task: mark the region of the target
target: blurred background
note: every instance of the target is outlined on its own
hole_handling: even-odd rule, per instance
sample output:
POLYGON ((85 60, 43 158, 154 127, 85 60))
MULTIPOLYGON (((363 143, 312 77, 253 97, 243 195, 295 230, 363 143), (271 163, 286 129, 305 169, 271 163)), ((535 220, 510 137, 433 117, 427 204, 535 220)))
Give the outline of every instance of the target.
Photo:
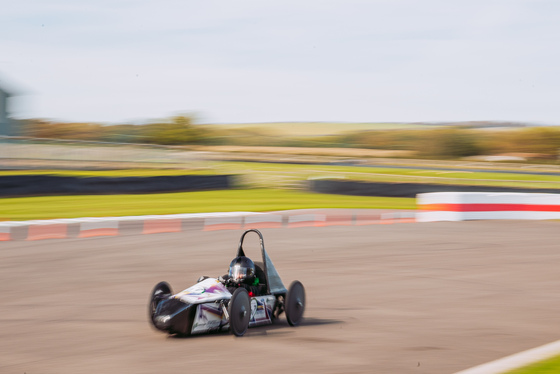
MULTIPOLYGON (((558 339, 558 222, 510 220, 416 223, 417 193, 444 191, 560 193, 560 73, 560 2, 541 0, 366 0, 300 1, 214 0, 112 1, 22 0, 2 3, 0 15, 0 263, 1 270, 0 372, 152 372, 212 369, 233 372, 250 364, 275 372, 451 373, 558 339), (185 339, 163 338, 147 328, 146 303, 149 289, 159 280, 170 279, 180 291, 202 275, 222 275, 234 253, 241 230, 261 223, 275 265, 286 280, 301 279, 309 293, 309 308, 302 328, 290 330, 283 322, 259 330, 233 345, 229 335, 185 339)), ((558 355, 548 372, 560 372, 558 355)), ((550 203, 543 210, 559 211, 550 203)))
POLYGON ((559 5, 553 2, 505 1, 449 2, 434 0, 422 4, 405 0, 393 2, 353 0, 349 2, 310 3, 242 1, 234 6, 217 0, 205 3, 168 1, 163 4, 100 1, 77 4, 61 0, 53 7, 31 0, 8 6, 0 17, 0 31, 9 36, 1 45, 0 74, 0 134, 3 138, 0 160, 2 168, 44 166, 43 159, 69 167, 72 160, 83 167, 124 167, 116 162, 123 161, 129 167, 154 167, 193 168, 192 161, 201 161, 201 152, 227 152, 226 160, 240 153, 304 154, 335 157, 337 161, 367 157, 537 162, 555 165, 559 158, 560 136, 557 128, 560 112, 554 97, 559 81, 555 69, 560 61, 557 45, 559 5), (323 151, 316 148, 353 148, 364 152, 323 151), (264 146, 276 149, 232 148, 264 146))
MULTIPOLYGON (((553 2, 461 2, 368 1, 295 3, 242 1, 234 5, 221 2, 165 2, 161 4, 98 1, 78 4, 61 0, 53 8, 39 1, 27 0, 7 7, 0 16, 0 31, 9 36, 0 46, 0 192, 5 200, 0 219, 34 218, 7 208, 9 202, 26 208, 26 201, 5 199, 41 195, 38 191, 17 193, 17 185, 69 183, 70 179, 27 180, 15 176, 47 175, 72 178, 142 177, 147 185, 150 177, 197 175, 228 175, 228 190, 265 189, 263 205, 239 204, 238 209, 311 208, 310 198, 327 207, 415 208, 414 200, 398 200, 415 194, 382 193, 383 200, 344 201, 341 196, 324 196, 310 186, 312 180, 339 179, 372 183, 411 183, 555 190, 560 188, 559 164, 560 150, 559 108, 554 99, 559 77, 554 72, 560 61, 557 45, 559 5, 553 2), (276 199, 272 194, 288 191, 306 193, 299 204, 266 204, 276 199)), ((91 211, 85 201, 83 215, 120 214, 124 211, 91 211)), ((88 195, 88 191, 67 187, 66 194, 88 195)), ((70 212, 53 211, 48 217, 63 218, 70 212)), ((228 211, 234 207, 212 204, 213 209, 228 211)), ((198 190, 179 186, 168 193, 198 190)), ((178 204, 188 210, 186 194, 178 204)), ((43 195, 65 195, 52 189, 43 195)))

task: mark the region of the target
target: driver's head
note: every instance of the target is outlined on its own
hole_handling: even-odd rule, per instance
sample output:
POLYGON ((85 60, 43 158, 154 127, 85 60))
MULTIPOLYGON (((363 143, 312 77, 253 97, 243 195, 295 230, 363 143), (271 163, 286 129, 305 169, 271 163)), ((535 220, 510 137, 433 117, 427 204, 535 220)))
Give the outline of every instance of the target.
POLYGON ((244 256, 240 256, 233 259, 230 265, 229 270, 229 277, 236 283, 246 283, 250 284, 254 280, 255 274, 255 266, 252 260, 244 256))

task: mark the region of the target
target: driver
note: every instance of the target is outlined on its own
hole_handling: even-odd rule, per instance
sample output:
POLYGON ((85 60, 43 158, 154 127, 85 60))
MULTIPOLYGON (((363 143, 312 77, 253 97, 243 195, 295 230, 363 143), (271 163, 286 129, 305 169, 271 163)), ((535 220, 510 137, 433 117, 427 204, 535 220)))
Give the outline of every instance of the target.
POLYGON ((256 275, 255 265, 251 259, 245 256, 238 256, 231 261, 228 274, 220 278, 223 284, 227 286, 228 290, 232 293, 239 287, 243 287, 249 292, 249 296, 256 296, 261 294, 261 287, 259 287, 260 280, 256 275))

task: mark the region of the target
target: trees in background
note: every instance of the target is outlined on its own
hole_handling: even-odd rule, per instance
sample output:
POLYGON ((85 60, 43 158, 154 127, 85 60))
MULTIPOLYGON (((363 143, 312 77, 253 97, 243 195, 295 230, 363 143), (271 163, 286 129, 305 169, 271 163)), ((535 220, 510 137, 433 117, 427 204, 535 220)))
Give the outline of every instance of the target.
POLYGON ((197 125, 193 125, 191 117, 181 116, 177 116, 166 122, 149 124, 147 125, 143 125, 143 132, 145 135, 145 142, 148 143, 164 145, 176 145, 197 144, 202 142, 205 136, 205 129, 201 126, 197 125))
POLYGON ((69 139, 90 140, 99 140, 100 136, 103 131, 102 126, 98 124, 80 123, 55 123, 43 120, 25 120, 20 122, 21 132, 23 136, 39 138, 69 139))
POLYGON ((141 125, 124 124, 107 126, 89 123, 61 123, 35 119, 31 120, 19 121, 23 136, 39 138, 67 139, 127 143, 136 143, 180 146, 195 144, 224 145, 312 147, 343 147, 414 151, 420 157, 443 159, 449 159, 469 156, 511 153, 530 153, 553 159, 558 158, 560 147, 560 129, 555 127, 535 127, 488 129, 474 129, 467 126, 445 126, 428 129, 362 131, 337 135, 300 137, 279 135, 263 126, 238 129, 230 128, 226 125, 212 127, 193 123, 192 116, 176 116, 169 119, 141 125))
POLYGON ((38 138, 66 139, 79 140, 134 143, 142 143, 166 145, 177 145, 196 144, 202 142, 206 135, 205 127, 192 124, 192 118, 185 116, 176 116, 167 120, 143 125, 132 125, 128 124, 104 126, 99 124, 79 123, 63 123, 40 120, 26 120, 21 122, 23 136, 38 138))

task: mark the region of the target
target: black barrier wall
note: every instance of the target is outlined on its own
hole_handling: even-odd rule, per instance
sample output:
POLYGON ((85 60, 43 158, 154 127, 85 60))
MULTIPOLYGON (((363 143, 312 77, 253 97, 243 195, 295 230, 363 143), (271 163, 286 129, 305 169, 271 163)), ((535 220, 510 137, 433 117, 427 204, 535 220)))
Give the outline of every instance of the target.
POLYGON ((46 175, 23 175, 19 176, 0 176, 0 196, 26 196, 92 194, 122 194, 172 192, 224 189, 232 188, 232 175, 195 175, 173 176, 139 177, 122 177, 118 178, 98 177, 90 177, 84 178, 46 175))
POLYGON ((560 189, 530 189, 501 187, 481 186, 448 185, 436 184, 398 183, 381 183, 323 179, 319 180, 309 180, 309 189, 314 192, 333 194, 338 194, 362 196, 403 197, 416 197, 418 193, 441 192, 491 192, 532 193, 560 193, 560 189))

